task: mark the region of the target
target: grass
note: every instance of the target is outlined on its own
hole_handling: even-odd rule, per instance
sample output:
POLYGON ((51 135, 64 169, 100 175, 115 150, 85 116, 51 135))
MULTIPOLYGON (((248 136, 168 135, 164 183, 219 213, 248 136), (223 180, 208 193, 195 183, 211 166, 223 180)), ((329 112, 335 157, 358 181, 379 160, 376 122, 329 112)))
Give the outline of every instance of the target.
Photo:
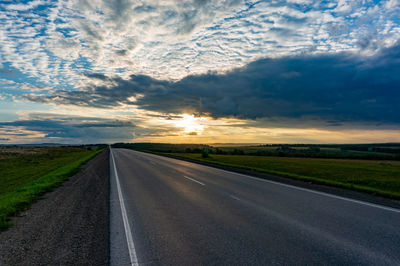
POLYGON ((211 155, 207 158, 202 158, 201 154, 168 153, 174 156, 221 165, 248 169, 280 176, 309 181, 316 183, 336 186, 366 192, 377 195, 398 199, 400 199, 400 161, 337 159, 303 158, 271 157, 240 155, 211 155))
POLYGON ((296 146, 284 145, 282 146, 253 146, 231 147, 225 147, 219 148, 212 153, 223 155, 246 155, 269 156, 311 158, 331 158, 352 159, 385 160, 400 160, 400 153, 396 154, 400 149, 397 147, 390 149, 394 153, 388 153, 375 151, 361 150, 355 150, 345 149, 345 146, 330 147, 326 147, 314 145, 304 146, 296 146))
POLYGON ((94 151, 77 148, 44 148, 42 147, 32 153, 28 152, 19 153, 21 152, 11 153, 2 151, 0 159, 0 231, 4 230, 11 226, 11 218, 24 210, 28 209, 34 201, 38 199, 45 193, 50 191, 59 186, 71 176, 79 171, 80 166, 97 155, 102 150, 94 151))

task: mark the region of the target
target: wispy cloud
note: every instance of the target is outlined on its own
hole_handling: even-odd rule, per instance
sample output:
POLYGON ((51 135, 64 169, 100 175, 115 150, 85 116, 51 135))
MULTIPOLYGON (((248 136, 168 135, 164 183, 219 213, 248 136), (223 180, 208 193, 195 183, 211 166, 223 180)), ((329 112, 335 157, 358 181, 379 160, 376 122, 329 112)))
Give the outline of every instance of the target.
POLYGON ((398 15, 399 7, 397 1, 333 1, 329 2, 313 1, 241 1, 237 0, 181 1, 145 1, 113 0, 109 1, 62 0, 58 1, 33 1, 26 3, 3 2, 0 6, 0 27, 1 61, 9 63, 15 68, 48 84, 70 87, 79 86, 80 73, 88 70, 126 78, 133 74, 142 74, 161 79, 178 79, 191 74, 203 74, 209 71, 225 71, 248 63, 262 57, 277 57, 300 53, 336 52, 351 50, 363 50, 371 52, 380 47, 393 44, 400 32, 398 15))

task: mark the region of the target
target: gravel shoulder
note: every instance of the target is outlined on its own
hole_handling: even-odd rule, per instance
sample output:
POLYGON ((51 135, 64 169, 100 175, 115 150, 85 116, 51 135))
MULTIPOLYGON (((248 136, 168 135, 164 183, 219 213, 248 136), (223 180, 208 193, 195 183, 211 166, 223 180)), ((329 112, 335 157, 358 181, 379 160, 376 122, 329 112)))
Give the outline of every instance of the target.
POLYGON ((33 204, 31 208, 13 220, 14 226, 4 232, 0 233, 0 265, 108 265, 109 259, 109 151, 106 150, 84 165, 79 173, 73 176, 60 187, 52 192, 45 195, 43 199, 33 204))

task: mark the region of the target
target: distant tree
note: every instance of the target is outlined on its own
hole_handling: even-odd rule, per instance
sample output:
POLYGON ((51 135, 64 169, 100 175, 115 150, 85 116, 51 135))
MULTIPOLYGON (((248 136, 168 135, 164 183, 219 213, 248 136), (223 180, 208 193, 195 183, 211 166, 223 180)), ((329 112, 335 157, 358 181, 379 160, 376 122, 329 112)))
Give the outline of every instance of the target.
POLYGON ((239 149, 234 149, 232 153, 234 155, 244 155, 244 151, 239 149))

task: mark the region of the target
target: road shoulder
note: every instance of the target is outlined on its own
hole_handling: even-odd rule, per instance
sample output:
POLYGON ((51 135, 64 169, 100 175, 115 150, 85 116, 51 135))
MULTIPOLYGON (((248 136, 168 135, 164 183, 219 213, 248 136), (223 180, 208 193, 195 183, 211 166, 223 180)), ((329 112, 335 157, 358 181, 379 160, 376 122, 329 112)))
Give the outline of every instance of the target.
POLYGON ((109 260, 109 151, 105 150, 85 165, 79 173, 71 177, 63 185, 52 192, 45 195, 43 199, 33 204, 31 208, 13 220, 14 226, 4 232, 0 233, 0 265, 107 265, 109 260))

